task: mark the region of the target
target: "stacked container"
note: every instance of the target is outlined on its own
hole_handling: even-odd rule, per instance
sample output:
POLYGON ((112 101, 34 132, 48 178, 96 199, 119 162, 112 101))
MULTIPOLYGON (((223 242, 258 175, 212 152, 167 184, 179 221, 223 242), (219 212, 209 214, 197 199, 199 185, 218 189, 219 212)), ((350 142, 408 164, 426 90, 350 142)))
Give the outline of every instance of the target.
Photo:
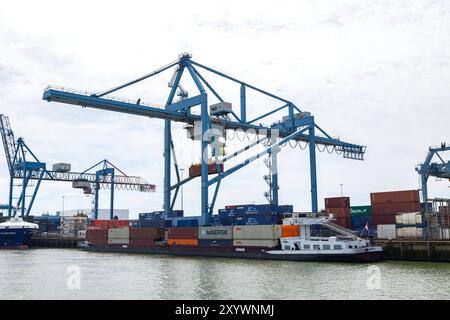
POLYGON ((34 216, 33 221, 31 221, 39 225, 39 231, 42 232, 55 232, 55 233, 60 231, 61 219, 62 218, 58 215, 44 215, 40 216, 34 216))
POLYGON ((420 212, 420 207, 419 190, 407 190, 405 191, 383 192, 375 193, 371 193, 372 217, 372 222, 374 225, 385 224, 395 224, 395 218, 397 214, 402 213, 420 212))
POLYGON ((253 226, 233 226, 233 245, 236 247, 256 247, 271 248, 279 246, 279 240, 282 236, 282 225, 257 225, 253 226))
POLYGON ((108 229, 95 229, 91 228, 86 230, 86 240, 90 243, 94 245, 101 245, 105 246, 108 245, 108 229))
POLYGON ((61 220, 60 233, 62 237, 69 238, 78 238, 78 235, 79 231, 82 231, 87 229, 87 217, 83 217, 79 216, 81 217, 62 217, 61 220))
POLYGON ((417 212, 418 213, 405 213, 396 215, 397 238, 423 238, 425 235, 424 228, 425 226, 423 217, 421 213, 417 212))
POLYGON ((167 245, 172 246, 198 246, 198 227, 169 227, 167 235, 167 245))
POLYGON ((160 240, 164 238, 164 229, 160 228, 130 228, 129 235, 129 242, 130 246, 136 247, 140 247, 153 246, 155 240, 160 240))
POLYGON ((205 226, 203 227, 198 227, 198 245, 206 247, 233 247, 233 226, 205 226))
POLYGON ((380 239, 396 239, 396 228, 395 224, 383 225, 379 224, 381 225, 377 225, 377 238, 380 239))
POLYGON ((130 234, 130 230, 127 226, 123 228, 114 228, 108 229, 108 244, 113 245, 128 245, 129 243, 130 234))
POLYGON ((282 205, 260 204, 248 204, 246 205, 229 205, 222 209, 219 210, 218 219, 221 225, 263 225, 282 224, 283 213, 293 213, 293 205, 282 205))
POLYGON ((90 227, 94 229, 104 229, 121 228, 128 227, 129 225, 129 221, 127 220, 91 220, 90 223, 90 227))
POLYGON ((345 228, 351 228, 350 204, 350 197, 335 197, 333 198, 325 198, 325 210, 327 214, 333 214, 335 220, 332 222, 341 226, 345 228))

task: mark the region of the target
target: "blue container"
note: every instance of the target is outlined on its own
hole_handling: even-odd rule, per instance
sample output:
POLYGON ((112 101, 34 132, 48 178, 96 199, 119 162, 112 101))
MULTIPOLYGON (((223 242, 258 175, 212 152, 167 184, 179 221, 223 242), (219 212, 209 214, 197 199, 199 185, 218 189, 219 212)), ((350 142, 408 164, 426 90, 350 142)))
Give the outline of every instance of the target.
POLYGON ((364 228, 366 224, 367 222, 369 226, 372 224, 372 217, 370 216, 352 216, 351 219, 351 225, 353 229, 364 228))
POLYGON ((151 220, 139 220, 139 227, 142 228, 163 228, 165 225, 165 221, 162 219, 155 219, 151 220))
POLYGON ((211 240, 200 239, 198 240, 198 244, 199 246, 208 247, 232 247, 233 245, 233 240, 211 240))
POLYGON ((184 219, 182 220, 176 220, 176 226, 179 227, 193 227, 198 226, 198 219, 184 219))
POLYGON ((355 229, 356 232, 357 230, 357 236, 359 236, 363 238, 370 237, 375 237, 376 229, 374 226, 370 226, 369 229, 369 231, 367 231, 364 227, 362 228, 355 229))

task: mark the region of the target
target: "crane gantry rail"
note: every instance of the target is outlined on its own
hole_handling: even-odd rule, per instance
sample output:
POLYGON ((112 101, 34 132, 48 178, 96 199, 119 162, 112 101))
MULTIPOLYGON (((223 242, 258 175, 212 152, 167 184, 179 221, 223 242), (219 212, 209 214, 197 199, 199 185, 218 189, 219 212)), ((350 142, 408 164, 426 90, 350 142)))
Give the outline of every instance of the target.
MULTIPOLYGON (((202 224, 211 223, 211 218, 221 181, 228 176, 263 156, 268 154, 275 159, 279 150, 279 146, 289 141, 306 141, 309 145, 312 212, 318 212, 317 197, 316 158, 315 150, 317 145, 331 146, 345 158, 363 160, 366 147, 346 142, 332 137, 316 124, 313 116, 301 110, 292 102, 192 60, 190 54, 184 53, 175 61, 139 78, 105 91, 97 93, 92 93, 51 86, 45 89, 43 99, 49 102, 56 102, 161 119, 165 120, 164 139, 164 211, 167 216, 173 209, 180 186, 196 178, 192 177, 181 180, 175 156, 174 142, 172 136, 171 122, 181 122, 191 125, 199 123, 201 128, 200 150, 203 155, 208 155, 210 144, 218 137, 209 132, 213 125, 219 126, 226 130, 252 130, 257 134, 266 134, 271 143, 265 150, 226 170, 221 171, 217 154, 215 155, 217 176, 208 179, 208 158, 202 155, 201 167, 201 204, 202 224), (141 102, 140 99, 133 101, 109 97, 110 94, 166 71, 171 68, 175 68, 171 81, 169 82, 170 92, 163 108, 155 105, 141 102), (198 70, 205 70, 239 85, 240 95, 240 115, 230 110, 225 118, 213 116, 208 110, 208 101, 210 93, 221 103, 226 103, 219 93, 198 70), (279 101, 282 105, 251 120, 247 120, 247 90, 253 90, 261 94, 279 101), (190 75, 199 93, 190 98, 180 83, 185 70, 190 75), (281 121, 267 125, 255 124, 261 120, 280 111, 287 112, 287 116, 281 121), (177 182, 171 185, 172 157, 173 157, 177 182), (215 183, 216 187, 210 204, 208 190, 215 183), (200 105, 200 115, 193 114, 190 109, 200 105), (176 93, 181 99, 174 101, 176 93)), ((275 166, 271 171, 272 181, 272 204, 278 204, 278 170, 275 166)), ((236 152, 227 158, 227 160, 234 157, 243 152, 236 152)), ((246 152, 256 144, 244 148, 246 152)))

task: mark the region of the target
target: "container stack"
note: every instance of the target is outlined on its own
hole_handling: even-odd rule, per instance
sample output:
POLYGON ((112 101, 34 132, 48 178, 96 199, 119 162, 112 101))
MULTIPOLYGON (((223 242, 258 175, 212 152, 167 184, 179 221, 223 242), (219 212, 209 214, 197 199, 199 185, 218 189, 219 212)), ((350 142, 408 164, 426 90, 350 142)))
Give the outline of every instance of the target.
POLYGON ((421 213, 417 212, 418 213, 408 213, 398 214, 396 217, 396 230, 397 238, 423 238, 425 235, 424 228, 425 226, 423 217, 421 213))
POLYGON ((282 205, 260 204, 248 204, 246 205, 229 205, 222 209, 219 210, 218 219, 221 225, 265 225, 282 224, 283 213, 293 213, 293 205, 282 205))
POLYGON ((164 229, 160 228, 129 228, 129 245, 133 247, 144 247, 153 246, 155 240, 162 240, 164 237, 164 229))
POLYGON ((375 193, 371 193, 372 218, 372 222, 374 225, 387 224, 396 224, 396 215, 402 213, 421 212, 420 207, 419 190, 407 190, 405 191, 383 192, 375 193))
POLYGON ((335 197, 333 198, 325 198, 325 210, 327 214, 333 214, 334 219, 333 224, 334 223, 345 228, 351 228, 350 204, 350 197, 335 197))
POLYGON ((60 231, 61 221, 61 217, 58 215, 44 215, 40 216, 34 216, 33 221, 31 222, 38 224, 39 226, 39 231, 42 232, 55 233, 59 233, 60 231))
POLYGON ((282 225, 256 225, 254 226, 233 226, 233 246, 238 247, 250 247, 273 248, 279 246, 279 240, 282 236, 282 225))
MULTIPOLYGON (((156 211, 154 212, 144 213, 140 213, 139 216, 139 226, 143 228, 149 228, 147 227, 156 228, 163 228, 165 227, 172 226, 171 223, 168 225, 167 224, 164 218, 164 211, 156 211)), ((183 217, 185 211, 181 210, 173 210, 171 214, 168 218, 178 218, 183 217)))
POLYGON ((121 228, 128 227, 129 225, 129 221, 127 220, 91 220, 90 223, 90 228, 97 229, 104 229, 121 228))
POLYGON ((108 245, 108 229, 98 229, 90 228, 86 230, 86 240, 91 244, 95 245, 104 246, 108 245))
POLYGON ((130 242, 130 230, 127 226, 122 228, 114 228, 108 229, 108 244, 111 245, 128 245, 130 242))
POLYGON ((204 247, 233 247, 233 226, 208 226, 202 227, 201 225, 198 229, 198 245, 204 247))
POLYGON ((61 219, 60 234, 63 238, 78 238, 79 232, 79 231, 83 231, 87 229, 87 217, 79 216, 77 217, 62 217, 61 219))
POLYGON ((198 246, 198 227, 169 227, 167 235, 167 246, 198 246))

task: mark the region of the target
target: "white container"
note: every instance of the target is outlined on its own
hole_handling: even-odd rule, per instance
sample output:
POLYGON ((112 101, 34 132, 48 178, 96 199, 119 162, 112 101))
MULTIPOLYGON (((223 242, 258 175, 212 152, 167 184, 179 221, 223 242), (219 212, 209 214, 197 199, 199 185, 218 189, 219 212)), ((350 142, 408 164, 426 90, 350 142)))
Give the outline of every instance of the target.
POLYGON ((421 213, 402 213, 404 214, 400 214, 396 215, 396 224, 407 225, 411 225, 422 224, 422 222, 423 222, 421 213))
POLYGON ((233 242, 233 246, 253 247, 265 247, 270 248, 277 247, 279 244, 279 240, 234 240, 233 242))
POLYGON ((129 244, 129 239, 124 239, 108 238, 108 244, 129 244))
POLYGON ((442 228, 442 239, 450 240, 450 228, 442 228))
POLYGON ((377 228, 377 238, 380 239, 396 239, 396 227, 394 224, 391 224, 387 225, 378 225, 377 228))
POLYGON ((248 225, 246 226, 233 226, 233 239, 240 240, 276 240, 281 238, 282 234, 281 229, 281 225, 248 225))
POLYGON ((233 227, 231 226, 215 226, 201 227, 200 225, 198 232, 198 238, 201 239, 222 240, 232 240, 233 238, 233 227))
POLYGON ((129 228, 127 227, 125 228, 116 228, 108 229, 108 239, 129 239, 129 228))
POLYGON ((396 231, 397 238, 422 238, 423 236, 423 228, 410 227, 407 227, 403 228, 398 228, 396 231))

